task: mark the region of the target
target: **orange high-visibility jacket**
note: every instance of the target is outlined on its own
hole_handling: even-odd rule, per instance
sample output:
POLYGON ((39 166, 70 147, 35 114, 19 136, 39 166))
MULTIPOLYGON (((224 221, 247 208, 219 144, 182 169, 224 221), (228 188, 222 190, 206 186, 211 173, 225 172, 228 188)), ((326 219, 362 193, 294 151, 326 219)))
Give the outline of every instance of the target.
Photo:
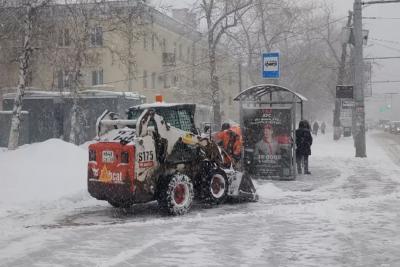
POLYGON ((242 141, 241 129, 237 126, 233 126, 228 129, 223 131, 217 132, 214 136, 217 142, 222 140, 224 150, 230 155, 233 156, 240 157, 241 153, 242 141))

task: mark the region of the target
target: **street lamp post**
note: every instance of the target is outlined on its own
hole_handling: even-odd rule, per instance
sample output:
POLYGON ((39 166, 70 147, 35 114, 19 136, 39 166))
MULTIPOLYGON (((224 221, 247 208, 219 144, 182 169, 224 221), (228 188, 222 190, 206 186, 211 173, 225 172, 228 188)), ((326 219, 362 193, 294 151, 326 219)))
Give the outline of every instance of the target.
POLYGON ((353 8, 354 8, 354 40, 355 44, 354 49, 354 72, 355 76, 354 81, 354 89, 355 111, 354 141, 356 150, 356 157, 366 157, 365 123, 365 112, 363 82, 364 75, 363 71, 363 40, 362 17, 362 5, 382 4, 395 3, 400 3, 400 0, 389 0, 371 1, 363 2, 360 0, 355 0, 353 8))
POLYGON ((354 141, 356 150, 355 157, 366 157, 366 150, 365 127, 365 107, 364 102, 363 67, 363 43, 362 20, 362 4, 361 0, 355 0, 354 5, 354 44, 355 42, 354 51, 354 72, 355 76, 354 87, 355 113, 354 141))

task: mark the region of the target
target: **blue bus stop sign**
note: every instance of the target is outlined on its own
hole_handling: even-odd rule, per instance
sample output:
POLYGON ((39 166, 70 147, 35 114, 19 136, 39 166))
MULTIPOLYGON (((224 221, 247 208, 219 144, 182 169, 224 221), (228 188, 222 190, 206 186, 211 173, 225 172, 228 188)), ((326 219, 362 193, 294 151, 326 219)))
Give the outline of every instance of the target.
POLYGON ((279 53, 277 52, 274 52, 270 53, 263 53, 263 61, 262 59, 263 65, 263 69, 262 76, 263 78, 272 79, 278 79, 280 76, 280 70, 279 53))

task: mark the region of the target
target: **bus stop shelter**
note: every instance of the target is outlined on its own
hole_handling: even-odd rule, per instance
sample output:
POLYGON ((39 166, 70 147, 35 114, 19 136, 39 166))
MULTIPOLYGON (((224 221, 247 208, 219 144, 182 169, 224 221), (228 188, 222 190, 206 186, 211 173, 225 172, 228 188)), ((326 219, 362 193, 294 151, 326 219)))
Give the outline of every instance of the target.
POLYGON ((254 178, 267 179, 294 180, 296 176, 295 132, 296 126, 296 118, 299 117, 302 121, 304 114, 303 105, 307 98, 296 92, 282 86, 271 84, 262 84, 247 88, 233 99, 240 102, 240 122, 243 135, 244 144, 243 157, 243 169, 254 178))

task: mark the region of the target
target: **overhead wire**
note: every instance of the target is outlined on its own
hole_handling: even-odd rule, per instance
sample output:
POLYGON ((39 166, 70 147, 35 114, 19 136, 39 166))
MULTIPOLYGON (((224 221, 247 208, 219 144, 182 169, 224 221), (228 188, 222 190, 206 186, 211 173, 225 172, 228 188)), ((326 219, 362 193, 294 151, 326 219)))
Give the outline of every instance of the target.
MULTIPOLYGON (((291 35, 280 38, 277 39, 278 43, 280 41, 294 38, 311 32, 317 32, 326 28, 333 24, 339 23, 340 22, 345 19, 347 19, 347 16, 344 16, 324 24, 317 27, 313 27, 305 30, 305 31, 294 33, 291 35)), ((186 66, 175 68, 159 72, 159 75, 165 75, 163 74, 173 73, 184 70, 188 70, 199 67, 199 66, 210 63, 210 60, 205 60, 207 61, 204 61, 186 66)), ((143 76, 138 76, 132 79, 128 79, 116 80, 103 83, 106 84, 110 84, 122 82, 126 82, 130 80, 134 80, 144 78, 148 76, 146 75, 141 75, 143 76)), ((232 57, 229 55, 224 55, 226 56, 220 56, 220 58, 224 59, 232 57)), ((245 53, 242 55, 247 55, 250 53, 245 53)))
POLYGON ((382 42, 395 44, 399 44, 400 46, 400 41, 387 40, 383 39, 373 38, 369 38, 372 40, 382 42))
POLYGON ((380 81, 372 81, 369 83, 373 84, 377 84, 388 83, 400 83, 400 80, 384 80, 380 81))
POLYGON ((397 48, 383 44, 379 42, 373 41, 373 43, 379 46, 381 46, 394 51, 400 52, 400 48, 397 48))
MULTIPOLYGON (((348 16, 344 16, 319 26, 320 27, 314 27, 302 32, 295 33, 286 37, 282 39, 278 39, 278 41, 286 40, 289 39, 303 35, 307 33, 314 32, 318 30, 321 30, 325 28, 330 26, 330 25, 338 23, 348 18, 348 16)), ((165 75, 163 74, 173 73, 184 70, 188 70, 199 67, 200 66, 206 64, 208 64, 212 61, 208 60, 207 60, 199 63, 193 64, 189 66, 185 66, 159 72, 159 75, 165 75)), ((147 75, 141 75, 143 76, 138 76, 132 79, 125 79, 106 82, 103 83, 105 84, 110 84, 129 81, 148 77, 147 75)), ((232 56, 230 55, 224 55, 226 56, 219 57, 223 59, 229 58, 232 56)), ((252 53, 250 53, 245 53, 242 55, 248 55, 252 53)))
POLYGON ((379 20, 400 20, 400 17, 363 17, 363 19, 379 20))

